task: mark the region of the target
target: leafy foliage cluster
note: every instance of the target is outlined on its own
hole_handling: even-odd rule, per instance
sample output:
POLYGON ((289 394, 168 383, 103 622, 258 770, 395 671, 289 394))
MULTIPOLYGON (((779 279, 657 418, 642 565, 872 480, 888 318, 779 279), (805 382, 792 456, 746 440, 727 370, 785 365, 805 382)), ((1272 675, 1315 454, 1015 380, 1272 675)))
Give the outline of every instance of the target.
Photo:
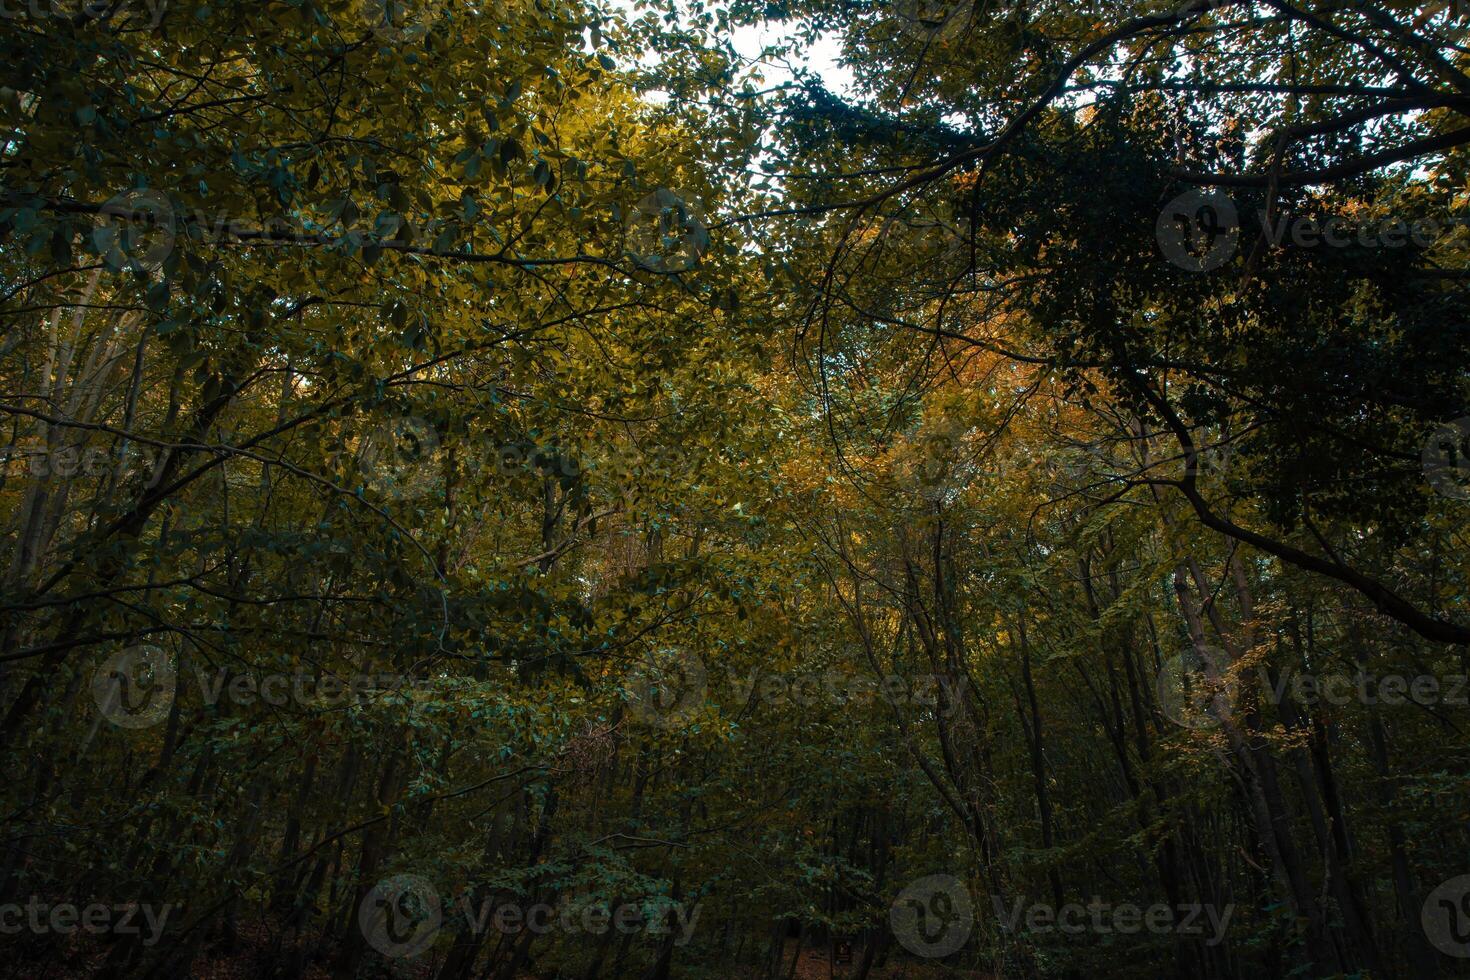
MULTIPOLYGON (((1463 528, 1466 414, 1470 57, 1456 9, 1366 2, 1003 3, 644 3, 611 11, 587 0, 131 0, 83 4, 40 0, 0 15, 0 558, 0 901, 176 907, 159 943, 142 933, 6 932, 17 975, 187 976, 227 961, 264 976, 791 977, 814 952, 856 946, 847 976, 1439 976, 1464 960, 1431 925, 1435 887, 1464 874, 1470 804, 1463 679, 1470 671, 1470 598, 1463 528), (1007 928, 1005 908, 1096 901, 1231 909, 1227 935, 1007 928), (1239 220, 1233 248, 1204 271, 1169 259, 1170 203, 1192 190, 1227 196, 1239 220), (361 915, 399 875, 424 883, 444 914, 415 957, 402 957, 361 915), (1424 703, 1306 697, 1296 677, 1432 677, 1449 696, 1424 703), (638 930, 494 931, 478 914, 542 904, 570 922, 592 909, 635 908, 638 930), (940 874, 973 898, 972 909, 925 905, 924 936, 965 934, 942 951, 895 930, 909 884, 940 874), (1429 237, 1302 242, 1300 223, 1432 227, 1429 237), (815 42, 839 47, 854 84, 837 94, 799 66, 815 42), (731 37, 774 22, 786 38, 750 65, 731 37)), ((1449 904, 1450 928, 1470 934, 1470 908, 1449 904)))

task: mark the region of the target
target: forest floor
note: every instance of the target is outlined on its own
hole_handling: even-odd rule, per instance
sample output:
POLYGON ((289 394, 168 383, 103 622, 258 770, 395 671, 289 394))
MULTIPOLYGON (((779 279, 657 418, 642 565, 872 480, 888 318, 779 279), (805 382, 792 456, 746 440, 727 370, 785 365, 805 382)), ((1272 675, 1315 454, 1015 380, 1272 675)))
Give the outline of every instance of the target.
MULTIPOLYGON (((842 980, 852 975, 861 956, 861 949, 853 950, 853 964, 833 964, 829 962, 829 949, 803 948, 794 973, 790 972, 794 945, 789 942, 783 953, 782 977, 797 980, 842 980)), ((260 975, 260 950, 244 945, 235 956, 223 957, 217 954, 200 958, 193 966, 191 977, 200 980, 253 980, 260 975)), ((977 972, 958 972, 939 965, 891 961, 875 968, 869 973, 869 980, 987 980, 984 974, 977 972)), ((430 964, 404 964, 394 974, 407 980, 426 980, 434 975, 430 964)), ((729 977, 741 980, 761 980, 764 971, 743 964, 730 967, 729 977)), ((315 963, 304 972, 302 980, 331 980, 330 967, 315 963)), ((517 980, 550 980, 556 973, 533 970, 520 973, 517 980)), ((699 976, 716 975, 717 967, 700 965, 699 976)), ((681 976, 676 968, 674 976, 681 976)))
MULTIPOLYGON (((240 923, 234 950, 208 949, 193 962, 188 973, 189 980, 255 980, 271 972, 271 961, 293 951, 276 946, 271 930, 260 924, 240 923)), ((851 964, 831 964, 827 946, 803 949, 793 971, 794 941, 788 941, 782 955, 781 980, 843 980, 852 976, 862 955, 862 948, 854 948, 851 964)), ((937 964, 892 960, 871 970, 869 980, 987 980, 987 975, 975 971, 961 972, 937 964)), ((89 949, 79 944, 68 961, 50 964, 28 974, 31 980, 81 980, 99 971, 106 956, 105 951, 89 949)), ((714 965, 698 964, 698 977, 724 976, 732 980, 764 980, 764 969, 747 964, 731 965, 727 972, 714 965)), ((433 980, 436 963, 429 959, 395 962, 390 976, 399 980, 433 980)), ((300 980, 332 980, 329 953, 306 965, 300 980)), ((557 980, 557 972, 533 967, 517 975, 517 980, 557 980)), ((676 964, 674 977, 683 975, 676 964)))
MULTIPOLYGON (((796 966, 795 974, 790 974, 793 945, 789 942, 783 954, 783 976, 792 976, 796 980, 842 980, 851 976, 862 956, 860 947, 853 950, 853 964, 830 964, 829 949, 825 947, 804 949, 796 966)), ((985 974, 972 971, 965 972, 948 969, 938 964, 925 964, 910 962, 898 962, 891 959, 884 966, 875 966, 869 974, 869 980, 937 980, 988 980, 985 974)), ((751 974, 752 980, 758 974, 751 974)))

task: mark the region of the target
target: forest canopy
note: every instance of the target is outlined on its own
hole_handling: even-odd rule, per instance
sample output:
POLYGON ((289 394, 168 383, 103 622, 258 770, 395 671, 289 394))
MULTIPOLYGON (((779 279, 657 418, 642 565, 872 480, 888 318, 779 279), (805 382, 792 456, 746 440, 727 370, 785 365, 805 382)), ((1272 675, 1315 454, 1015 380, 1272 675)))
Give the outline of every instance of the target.
POLYGON ((1470 977, 1470 391, 1470 4, 1465 0, 625 0, 0 0, 0 943, 6 976, 669 980, 676 978, 1470 977))

